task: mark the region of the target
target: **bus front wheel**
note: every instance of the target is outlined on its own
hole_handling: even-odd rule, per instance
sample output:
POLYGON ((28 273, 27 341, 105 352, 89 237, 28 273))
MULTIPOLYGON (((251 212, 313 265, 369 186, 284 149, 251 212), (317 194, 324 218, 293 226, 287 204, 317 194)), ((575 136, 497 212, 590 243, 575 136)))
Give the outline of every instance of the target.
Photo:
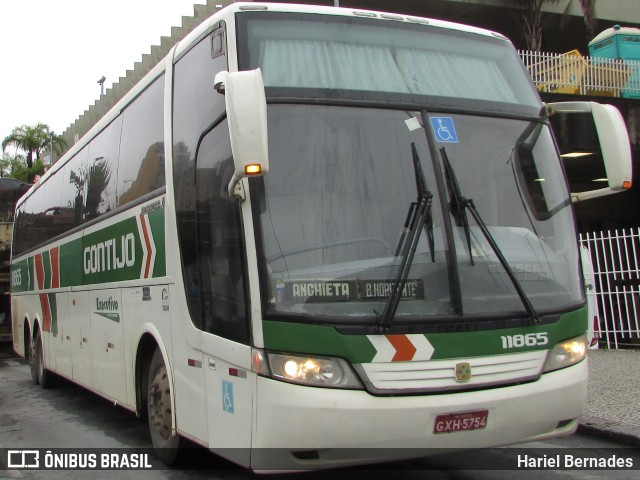
POLYGON ((147 413, 149 429, 153 446, 159 459, 167 465, 175 465, 177 461, 181 443, 178 435, 172 435, 172 408, 168 373, 160 349, 155 349, 150 365, 147 386, 147 413))

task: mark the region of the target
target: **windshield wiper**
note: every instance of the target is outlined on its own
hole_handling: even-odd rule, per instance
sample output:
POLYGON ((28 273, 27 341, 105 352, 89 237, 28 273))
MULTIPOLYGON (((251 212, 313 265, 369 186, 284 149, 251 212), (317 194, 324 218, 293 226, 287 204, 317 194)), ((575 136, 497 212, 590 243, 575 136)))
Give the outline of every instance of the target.
MULTIPOLYGON (((448 183, 458 209, 457 213, 463 215, 465 210, 468 209, 497 257, 512 283, 531 320, 537 323, 540 319, 532 304, 521 285, 515 274, 479 213, 472 199, 462 196, 458 181, 445 149, 443 146, 440 150, 448 183)), ((469 228, 467 223, 465 230, 465 234, 469 243, 470 254, 471 253, 469 228)))
POLYGON ((381 333, 389 329, 398 307, 409 273, 420 237, 421 229, 425 228, 428 239, 432 261, 435 261, 434 248, 433 221, 431 211, 433 195, 428 189, 415 143, 411 144, 414 169, 418 194, 417 201, 411 203, 401 238, 396 251, 396 256, 401 255, 401 261, 396 278, 392 286, 391 292, 382 314, 379 318, 378 329, 381 333))
POLYGON ((463 202, 464 198, 461 193, 460 188, 447 156, 444 146, 440 151, 440 152, 444 162, 445 178, 446 178, 447 186, 451 196, 451 200, 449 205, 451 214, 454 216, 457 226, 462 226, 464 230, 470 260, 472 267, 474 264, 471 242, 470 228, 465 209, 466 207, 463 202))
MULTIPOLYGON (((407 239, 407 235, 416 216, 416 210, 420 202, 420 199, 424 194, 432 196, 427 186, 425 177, 415 143, 412 143, 411 146, 418 198, 416 202, 412 202, 406 217, 401 237, 399 241, 395 253, 395 257, 400 255, 407 239)), ((435 262, 435 244, 433 230, 433 219, 431 209, 428 209, 427 217, 424 224, 425 233, 427 234, 428 244, 430 251, 431 262, 435 262)))

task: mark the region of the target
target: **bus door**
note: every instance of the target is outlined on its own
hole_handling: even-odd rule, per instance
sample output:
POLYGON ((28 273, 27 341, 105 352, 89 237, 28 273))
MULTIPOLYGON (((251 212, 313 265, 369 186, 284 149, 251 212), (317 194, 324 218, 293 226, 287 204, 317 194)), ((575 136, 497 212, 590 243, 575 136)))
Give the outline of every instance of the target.
POLYGON ((234 171, 228 128, 225 121, 205 136, 198 150, 196 184, 196 207, 199 311, 194 322, 202 332, 203 368, 205 372, 207 393, 207 409, 209 417, 209 443, 212 448, 225 446, 233 448, 233 453, 247 458, 233 458, 239 463, 248 464, 251 433, 254 387, 254 381, 251 369, 250 331, 246 282, 246 267, 240 203, 228 194, 227 187, 234 171))

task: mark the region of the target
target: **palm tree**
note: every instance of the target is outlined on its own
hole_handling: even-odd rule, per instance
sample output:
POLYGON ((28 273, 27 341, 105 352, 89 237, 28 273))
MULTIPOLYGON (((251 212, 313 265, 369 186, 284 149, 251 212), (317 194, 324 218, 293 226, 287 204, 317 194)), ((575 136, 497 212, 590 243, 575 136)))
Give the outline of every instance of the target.
POLYGON ((14 128, 11 134, 2 141, 2 146, 3 152, 7 146, 12 145, 26 153, 27 167, 32 168, 34 159, 39 159, 42 151, 48 148, 52 148, 54 153, 60 155, 66 146, 66 142, 61 135, 57 135, 50 129, 48 125, 40 123, 35 126, 29 126, 25 125, 14 128))
POLYGON ((528 50, 535 51, 540 51, 542 47, 542 8, 544 3, 557 3, 558 0, 520 0, 520 3, 523 10, 522 17, 524 24, 524 35, 528 50))
POLYGON ((587 42, 591 41, 595 36, 595 31, 597 27, 598 20, 595 16, 595 8, 596 0, 580 0, 580 2, 584 16, 584 20, 587 32, 587 42))
MULTIPOLYGON (((57 135, 50 129, 48 125, 40 123, 35 126, 30 126, 24 125, 13 129, 11 134, 2 140, 2 149, 4 152, 6 148, 11 145, 24 152, 27 166, 30 171, 33 168, 34 160, 38 160, 43 150, 47 148, 52 148, 54 153, 61 154, 66 144, 61 135, 57 135)), ((29 181, 34 180, 30 177, 29 181)))

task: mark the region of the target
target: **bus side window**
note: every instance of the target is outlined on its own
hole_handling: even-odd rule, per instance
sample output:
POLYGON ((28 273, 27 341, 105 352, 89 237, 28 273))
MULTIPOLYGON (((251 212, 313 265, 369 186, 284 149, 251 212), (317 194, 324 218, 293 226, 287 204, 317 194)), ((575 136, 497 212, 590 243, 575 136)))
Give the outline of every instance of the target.
POLYGON ((164 75, 150 86, 130 105, 125 109, 124 114, 120 147, 117 187, 117 207, 122 206, 164 186, 165 182, 163 128, 163 109, 164 75))
POLYGON ((25 210, 24 203, 15 211, 15 220, 13 233, 12 250, 12 256, 17 256, 23 252, 28 248, 27 245, 25 219, 24 208, 25 210))
POLYGON ((80 177, 84 185, 84 222, 89 221, 114 209, 116 205, 116 188, 117 170, 122 122, 121 114, 94 138, 89 145, 89 155, 88 162, 80 166, 79 172, 76 172, 80 177))
MULTIPOLYGON (((202 139, 211 126, 225 111, 225 98, 216 92, 212 85, 215 74, 223 70, 228 70, 226 49, 217 48, 214 56, 213 39, 210 34, 180 57, 174 65, 173 102, 173 178, 176 206, 176 218, 185 288, 191 320, 198 329, 205 329, 205 315, 201 310, 202 302, 201 293, 203 281, 197 253, 196 212, 196 154, 202 139)), ((224 25, 220 25, 214 33, 224 30, 224 25)), ((218 36, 218 40, 223 41, 227 36, 218 36)))
POLYGON ((200 268, 201 309, 203 318, 203 329, 226 338, 245 343, 249 342, 249 331, 246 294, 246 273, 240 208, 239 203, 228 195, 227 188, 234 171, 234 166, 226 120, 205 136, 198 152, 196 180, 197 199, 196 208, 198 264, 200 268))

